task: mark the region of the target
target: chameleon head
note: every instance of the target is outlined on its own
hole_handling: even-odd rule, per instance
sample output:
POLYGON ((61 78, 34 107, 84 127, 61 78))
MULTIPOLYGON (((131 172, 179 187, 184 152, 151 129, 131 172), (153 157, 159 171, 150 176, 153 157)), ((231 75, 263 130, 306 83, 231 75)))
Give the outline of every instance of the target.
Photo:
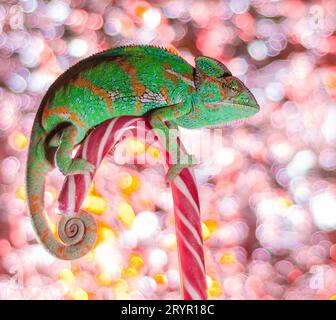
POLYGON ((204 123, 199 125, 202 126, 220 125, 237 120, 249 117, 255 114, 259 111, 259 106, 253 95, 243 83, 238 78, 234 77, 224 64, 214 59, 205 56, 201 56, 195 59, 196 64, 195 73, 195 82, 196 90, 199 102, 195 108, 195 112, 200 114, 196 118, 203 119, 204 123))

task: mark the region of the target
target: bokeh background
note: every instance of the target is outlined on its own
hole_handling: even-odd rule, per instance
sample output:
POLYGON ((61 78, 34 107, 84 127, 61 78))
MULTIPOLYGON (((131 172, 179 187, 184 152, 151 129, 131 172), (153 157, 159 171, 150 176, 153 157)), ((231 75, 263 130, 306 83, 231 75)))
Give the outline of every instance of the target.
MULTIPOLYGON (((202 163, 196 171, 200 194, 209 299, 336 299, 336 149, 336 67, 336 2, 332 0, 316 1, 282 0, 277 1, 249 0, 214 1, 204 0, 119 1, 61 0, 43 1, 37 0, 7 1, 0 2, 0 285, 0 299, 180 299, 179 276, 171 193, 163 178, 162 170, 158 166, 137 168, 131 166, 119 167, 110 159, 105 159, 83 207, 94 214, 99 222, 99 238, 96 248, 82 259, 72 262, 58 260, 50 255, 37 243, 28 217, 24 188, 24 176, 28 140, 34 115, 47 88, 59 75, 78 60, 110 47, 132 43, 155 44, 172 47, 192 64, 195 56, 202 54, 220 59, 252 90, 261 106, 261 112, 248 122, 222 130, 223 141, 210 151, 206 145, 202 150, 202 163)), ((46 191, 46 204, 53 229, 57 220, 55 208, 63 177, 56 171, 49 176, 46 191)), ((130 141, 126 152, 141 154, 148 151, 142 143, 130 141)), ((192 148, 192 142, 203 133, 184 131, 186 147, 192 148)))

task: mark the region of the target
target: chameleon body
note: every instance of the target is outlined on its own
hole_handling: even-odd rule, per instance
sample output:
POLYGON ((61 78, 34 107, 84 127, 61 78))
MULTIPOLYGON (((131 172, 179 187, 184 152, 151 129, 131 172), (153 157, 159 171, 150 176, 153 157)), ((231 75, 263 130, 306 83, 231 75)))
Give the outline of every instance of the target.
MULTIPOLYGON (((52 254, 63 259, 75 259, 84 255, 94 246, 96 227, 94 219, 85 212, 80 212, 75 215, 63 216, 58 225, 58 234, 60 239, 56 239, 48 224, 44 209, 44 186, 47 173, 56 166, 64 175, 87 173, 94 169, 92 164, 80 159, 72 160, 71 153, 74 146, 81 142, 92 128, 109 119, 123 115, 148 116, 151 124, 161 138, 168 139, 169 129, 178 127, 195 128, 222 124, 254 115, 259 110, 259 106, 251 93, 239 79, 235 78, 225 66, 217 60, 203 56, 196 58, 194 67, 172 51, 160 47, 140 45, 114 48, 97 54, 81 61, 66 71, 51 85, 42 101, 34 122, 31 135, 28 157, 26 183, 30 214, 39 239, 52 254)), ((167 174, 171 181, 183 168, 191 165, 194 159, 190 156, 187 157, 187 163, 180 163, 176 140, 169 139, 168 148, 172 154, 177 154, 176 162, 167 174)))

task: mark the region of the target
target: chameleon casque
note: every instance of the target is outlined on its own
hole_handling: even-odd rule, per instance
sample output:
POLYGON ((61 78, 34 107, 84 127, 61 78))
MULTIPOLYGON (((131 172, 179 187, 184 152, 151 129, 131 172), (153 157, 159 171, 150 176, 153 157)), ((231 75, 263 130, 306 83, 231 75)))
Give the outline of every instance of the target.
MULTIPOLYGON (((92 128, 111 118, 128 115, 139 116, 148 116, 152 127, 163 138, 168 138, 169 129, 178 127, 197 128, 223 124, 251 116, 258 112, 259 107, 253 95, 240 80, 233 76, 229 70, 220 62, 209 57, 201 56, 195 58, 195 68, 172 51, 160 47, 143 45, 134 45, 114 48, 101 52, 79 62, 62 74, 49 88, 41 103, 32 128, 27 164, 26 183, 30 214, 39 239, 49 252, 62 259, 76 259, 86 254, 94 246, 96 237, 96 222, 88 213, 81 211, 75 215, 63 215, 58 224, 58 239, 52 234, 44 209, 44 186, 47 173, 56 166, 65 175, 90 172, 94 169, 92 164, 80 159, 73 160, 71 154, 74 147, 84 139, 92 128), (77 236, 69 236, 69 230, 77 236)), ((192 156, 188 156, 187 163, 179 163, 178 159, 167 174, 169 180, 173 179, 182 169, 193 164, 192 156)), ((177 142, 169 140, 168 148, 174 155, 178 148, 177 142)))

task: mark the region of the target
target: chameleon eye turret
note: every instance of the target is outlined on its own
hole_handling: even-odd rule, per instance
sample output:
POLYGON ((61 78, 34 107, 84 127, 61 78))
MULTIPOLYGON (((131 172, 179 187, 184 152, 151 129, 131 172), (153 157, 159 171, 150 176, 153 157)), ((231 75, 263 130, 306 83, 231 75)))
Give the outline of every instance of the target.
POLYGON ((195 77, 195 84, 196 94, 193 100, 193 111, 177 120, 179 125, 191 128, 223 125, 234 121, 250 117, 259 111, 259 105, 251 92, 238 78, 234 77, 225 65, 219 61, 212 58, 202 56, 196 58, 195 77))

